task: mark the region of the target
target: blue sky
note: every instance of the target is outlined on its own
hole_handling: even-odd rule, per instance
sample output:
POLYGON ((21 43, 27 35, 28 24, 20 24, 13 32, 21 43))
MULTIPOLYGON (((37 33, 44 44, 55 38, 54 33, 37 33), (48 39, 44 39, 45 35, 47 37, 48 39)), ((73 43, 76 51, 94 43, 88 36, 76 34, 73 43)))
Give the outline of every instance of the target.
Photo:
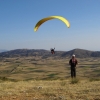
POLYGON ((48 49, 55 47, 57 51, 58 50, 67 51, 76 48, 91 50, 96 51, 100 51, 100 4, 100 0, 0 0, 0 49, 12 50, 13 49, 21 49, 25 48, 30 49, 43 49, 50 50, 48 49), (70 23, 70 28, 67 28, 65 24, 61 21, 57 19, 55 19, 48 21, 41 25, 37 32, 34 32, 33 28, 38 21, 45 17, 52 16, 54 15, 59 15, 65 17, 70 23))

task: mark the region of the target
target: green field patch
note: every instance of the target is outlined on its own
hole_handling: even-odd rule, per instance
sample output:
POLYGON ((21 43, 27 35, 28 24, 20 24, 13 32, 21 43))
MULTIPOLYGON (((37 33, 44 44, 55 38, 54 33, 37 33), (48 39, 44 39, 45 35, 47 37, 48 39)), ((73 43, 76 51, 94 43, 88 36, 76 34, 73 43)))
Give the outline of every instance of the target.
POLYGON ((29 70, 33 70, 38 68, 26 68, 29 70))
POLYGON ((22 66, 24 68, 29 66, 22 66))
POLYGON ((46 72, 43 70, 35 70, 32 72, 46 72))
POLYGON ((22 63, 19 61, 15 61, 15 63, 22 63))
POLYGON ((100 73, 100 69, 96 69, 92 72, 100 73))
POLYGON ((0 73, 6 74, 10 72, 9 70, 4 70, 0 71, 0 73))
POLYGON ((84 66, 86 65, 82 66, 82 69, 88 69, 92 66, 84 66))
POLYGON ((8 60, 4 60, 4 62, 13 62, 9 60, 8 60))
POLYGON ((62 78, 55 76, 57 77, 45 77, 41 79, 43 80, 57 80, 62 78))
POLYGON ((9 81, 16 82, 19 81, 15 79, 11 79, 6 77, 0 77, 0 81, 9 81))
POLYGON ((47 64, 41 64, 37 63, 36 65, 41 65, 42 66, 47 64))
POLYGON ((16 75, 19 74, 26 74, 27 76, 27 71, 16 70, 10 74, 13 74, 11 75, 16 74, 16 75))
POLYGON ((46 76, 50 77, 48 78, 53 78, 57 75, 59 74, 57 73, 52 73, 46 76))
POLYGON ((27 81, 34 80, 34 78, 29 78, 22 81, 27 81))

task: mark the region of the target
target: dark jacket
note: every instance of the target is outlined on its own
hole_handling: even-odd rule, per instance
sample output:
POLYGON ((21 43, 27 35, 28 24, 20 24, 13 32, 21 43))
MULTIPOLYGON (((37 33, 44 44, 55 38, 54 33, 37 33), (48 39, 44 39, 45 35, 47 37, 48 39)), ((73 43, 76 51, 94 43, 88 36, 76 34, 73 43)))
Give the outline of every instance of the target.
POLYGON ((72 60, 71 58, 69 61, 69 63, 71 66, 72 67, 76 67, 76 66, 78 63, 77 59, 72 60))

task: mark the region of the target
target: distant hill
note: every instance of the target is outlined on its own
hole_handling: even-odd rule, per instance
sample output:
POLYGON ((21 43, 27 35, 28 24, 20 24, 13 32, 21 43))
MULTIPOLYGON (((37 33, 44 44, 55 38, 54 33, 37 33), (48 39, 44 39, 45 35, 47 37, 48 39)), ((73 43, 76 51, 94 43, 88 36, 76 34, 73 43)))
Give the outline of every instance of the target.
MULTIPOLYGON (((26 56, 24 57, 31 56, 42 56, 42 58, 46 58, 51 57, 52 55, 50 51, 41 49, 14 49, 16 50, 12 50, 5 52, 0 53, 0 57, 19 57, 26 56)), ((53 56, 59 56, 60 57, 62 55, 63 51, 56 51, 56 54, 54 55, 53 56)))
POLYGON ((0 49, 0 54, 1 52, 5 52, 8 51, 4 49, 0 49))
POLYGON ((68 56, 72 56, 70 55, 75 54, 77 58, 78 56, 79 58, 82 57, 82 58, 87 57, 92 57, 92 53, 95 53, 92 51, 80 49, 74 49, 69 51, 68 51, 62 54, 63 57, 68 56))
POLYGON ((42 58, 47 58, 52 56, 56 57, 54 56, 63 57, 71 57, 73 53, 74 54, 77 55, 75 56, 79 58, 92 57, 100 57, 100 51, 92 51, 81 49, 75 49, 68 51, 55 51, 57 52, 53 55, 49 52, 51 51, 40 49, 14 49, 16 50, 5 51, 7 52, 2 52, 0 53, 0 57, 17 57, 26 56, 24 57, 31 56, 42 56, 42 58))

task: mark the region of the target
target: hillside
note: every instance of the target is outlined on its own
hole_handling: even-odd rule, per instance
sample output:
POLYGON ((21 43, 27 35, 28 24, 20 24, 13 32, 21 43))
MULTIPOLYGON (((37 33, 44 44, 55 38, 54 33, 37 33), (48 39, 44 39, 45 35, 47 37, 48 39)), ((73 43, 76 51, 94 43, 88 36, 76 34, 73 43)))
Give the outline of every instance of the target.
POLYGON ((44 50, 36 50, 18 49, 16 50, 12 50, 7 52, 1 53, 0 54, 0 100, 26 100, 100 100, 100 76, 100 58, 98 57, 91 57, 95 54, 96 56, 96 52, 85 50, 79 49, 75 49, 70 51, 64 52, 66 51, 57 51, 55 55, 51 55, 50 51, 44 50), (74 53, 77 57, 83 57, 83 58, 77 58, 78 62, 78 64, 76 68, 77 70, 77 77, 75 80, 71 80, 70 77, 70 71, 69 58, 64 58, 70 56, 74 53), (59 56, 61 59, 58 58, 59 56), (88 57, 86 58, 85 59, 84 57, 88 57), (55 59, 55 58, 57 58, 59 59, 55 59))
MULTIPOLYGON (((79 58, 82 57, 83 58, 88 57, 92 57, 96 56, 99 57, 100 55, 98 55, 97 52, 87 50, 79 49, 75 49, 68 51, 62 54, 63 57, 67 56, 71 56, 73 54, 77 55, 75 56, 79 58), (94 54, 94 55, 93 56, 93 54, 94 54)), ((100 54, 100 52, 98 53, 100 54)))
MULTIPOLYGON (((7 52, 2 52, 0 53, 0 57, 19 57, 26 56, 24 57, 33 56, 42 56, 43 58, 47 58, 52 56, 52 53, 51 55, 50 51, 41 49, 14 49, 16 50, 5 51, 7 52)), ((100 57, 100 51, 92 51, 81 49, 72 49, 74 50, 66 51, 56 51, 55 55, 53 55, 55 58, 55 56, 60 57, 71 57, 72 53, 73 54, 77 55, 75 56, 79 58, 94 57, 100 57)))

